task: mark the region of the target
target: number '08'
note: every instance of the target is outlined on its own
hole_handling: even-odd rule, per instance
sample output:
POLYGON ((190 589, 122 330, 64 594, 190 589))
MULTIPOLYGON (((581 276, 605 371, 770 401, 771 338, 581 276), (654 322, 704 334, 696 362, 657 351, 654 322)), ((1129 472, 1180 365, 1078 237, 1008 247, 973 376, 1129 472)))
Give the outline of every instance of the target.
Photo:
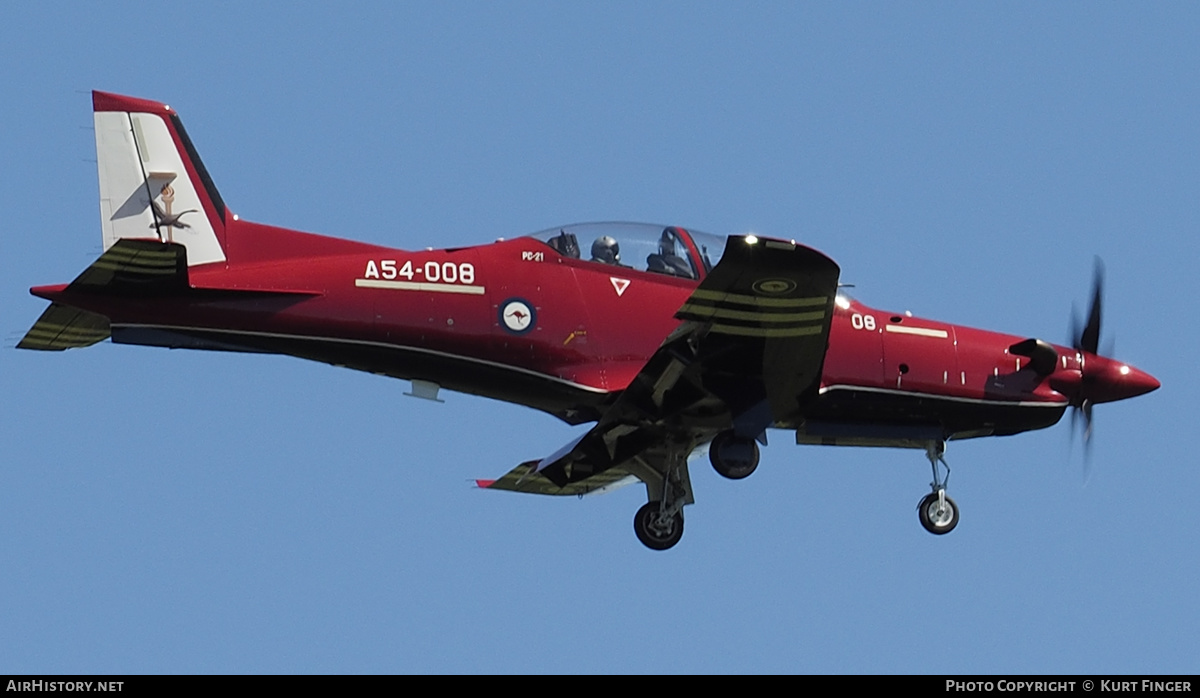
POLYGON ((853 328, 857 330, 863 330, 874 331, 876 328, 876 322, 874 317, 868 314, 866 315, 858 313, 851 314, 851 323, 853 328))

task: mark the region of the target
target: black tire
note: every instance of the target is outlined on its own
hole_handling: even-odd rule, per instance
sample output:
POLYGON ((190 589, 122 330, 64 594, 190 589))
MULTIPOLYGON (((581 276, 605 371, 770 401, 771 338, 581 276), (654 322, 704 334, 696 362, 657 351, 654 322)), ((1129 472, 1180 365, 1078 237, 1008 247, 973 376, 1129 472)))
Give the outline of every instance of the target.
POLYGON ((717 435, 711 443, 709 449, 710 461, 716 472, 726 478, 736 480, 745 478, 754 472, 759 463, 760 455, 757 443, 752 439, 739 438, 733 431, 724 431, 717 435))
POLYGON ((683 535, 683 517, 681 512, 677 512, 669 521, 665 531, 654 525, 658 518, 660 507, 659 502, 649 502, 641 507, 637 512, 634 519, 634 528, 639 541, 652 550, 666 550, 677 544, 683 535))
POLYGON ((959 521, 959 511, 955 502, 949 496, 945 497, 946 511, 938 513, 938 496, 935 492, 923 497, 918 506, 919 518, 922 526, 929 532, 936 535, 943 535, 953 530, 959 521))

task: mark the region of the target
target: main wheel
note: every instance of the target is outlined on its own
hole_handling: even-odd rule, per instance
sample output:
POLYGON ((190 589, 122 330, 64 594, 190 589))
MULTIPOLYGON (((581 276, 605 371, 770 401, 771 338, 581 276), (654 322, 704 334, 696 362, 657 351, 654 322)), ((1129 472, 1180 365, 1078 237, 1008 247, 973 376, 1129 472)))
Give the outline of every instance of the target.
POLYGON ((709 448, 710 461, 718 474, 730 479, 742 479, 752 474, 758 465, 760 456, 757 444, 754 440, 739 437, 732 431, 726 431, 717 435, 713 440, 709 448))
POLYGON ((940 506, 938 493, 931 493, 922 499, 918 506, 920 522, 925 529, 934 535, 942 535, 950 532, 955 528, 959 520, 959 512, 955 503, 950 497, 945 496, 945 508, 940 506))
POLYGON ((678 512, 664 521, 660 521, 660 502, 649 502, 641 507, 635 515, 634 522, 635 533, 642 543, 653 550, 665 550, 674 546, 681 539, 683 532, 683 518, 682 513, 678 512))

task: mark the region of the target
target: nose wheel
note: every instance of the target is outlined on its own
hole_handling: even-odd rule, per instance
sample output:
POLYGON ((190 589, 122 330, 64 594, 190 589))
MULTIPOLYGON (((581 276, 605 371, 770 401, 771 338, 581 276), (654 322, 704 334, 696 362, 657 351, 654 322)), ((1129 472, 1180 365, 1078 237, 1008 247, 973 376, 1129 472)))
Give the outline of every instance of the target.
POLYGON ((933 473, 932 492, 924 497, 918 505, 918 512, 921 525, 929 532, 936 535, 943 535, 950 532, 957 526, 959 519, 959 511, 954 501, 946 495, 946 491, 950 470, 943 456, 945 448, 945 441, 930 441, 926 447, 926 454, 931 464, 933 473), (944 467, 945 475, 941 472, 944 467))
POLYGON ((950 532, 955 528, 959 520, 959 513, 955 502, 945 494, 945 488, 925 496, 918 505, 919 518, 922 526, 929 532, 936 535, 942 535, 950 532))

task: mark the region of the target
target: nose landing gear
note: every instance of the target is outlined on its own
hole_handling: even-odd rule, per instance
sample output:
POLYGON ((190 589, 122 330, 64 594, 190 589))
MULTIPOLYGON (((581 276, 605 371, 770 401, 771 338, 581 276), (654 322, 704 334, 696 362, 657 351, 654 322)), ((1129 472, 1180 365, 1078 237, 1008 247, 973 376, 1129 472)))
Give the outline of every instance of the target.
POLYGON ((952 499, 945 495, 945 490, 941 489, 936 492, 925 496, 918 505, 919 518, 922 525, 928 532, 937 535, 942 535, 948 533, 956 527, 959 517, 957 506, 952 499))
POLYGON ((943 456, 945 448, 945 441, 931 441, 926 447, 926 455, 930 461, 933 472, 932 492, 924 497, 918 505, 918 512, 921 525, 929 532, 936 535, 943 535, 953 530, 959 521, 959 511, 954 501, 946 495, 946 490, 950 469, 943 456), (945 477, 941 476, 939 464, 945 469, 945 477))

